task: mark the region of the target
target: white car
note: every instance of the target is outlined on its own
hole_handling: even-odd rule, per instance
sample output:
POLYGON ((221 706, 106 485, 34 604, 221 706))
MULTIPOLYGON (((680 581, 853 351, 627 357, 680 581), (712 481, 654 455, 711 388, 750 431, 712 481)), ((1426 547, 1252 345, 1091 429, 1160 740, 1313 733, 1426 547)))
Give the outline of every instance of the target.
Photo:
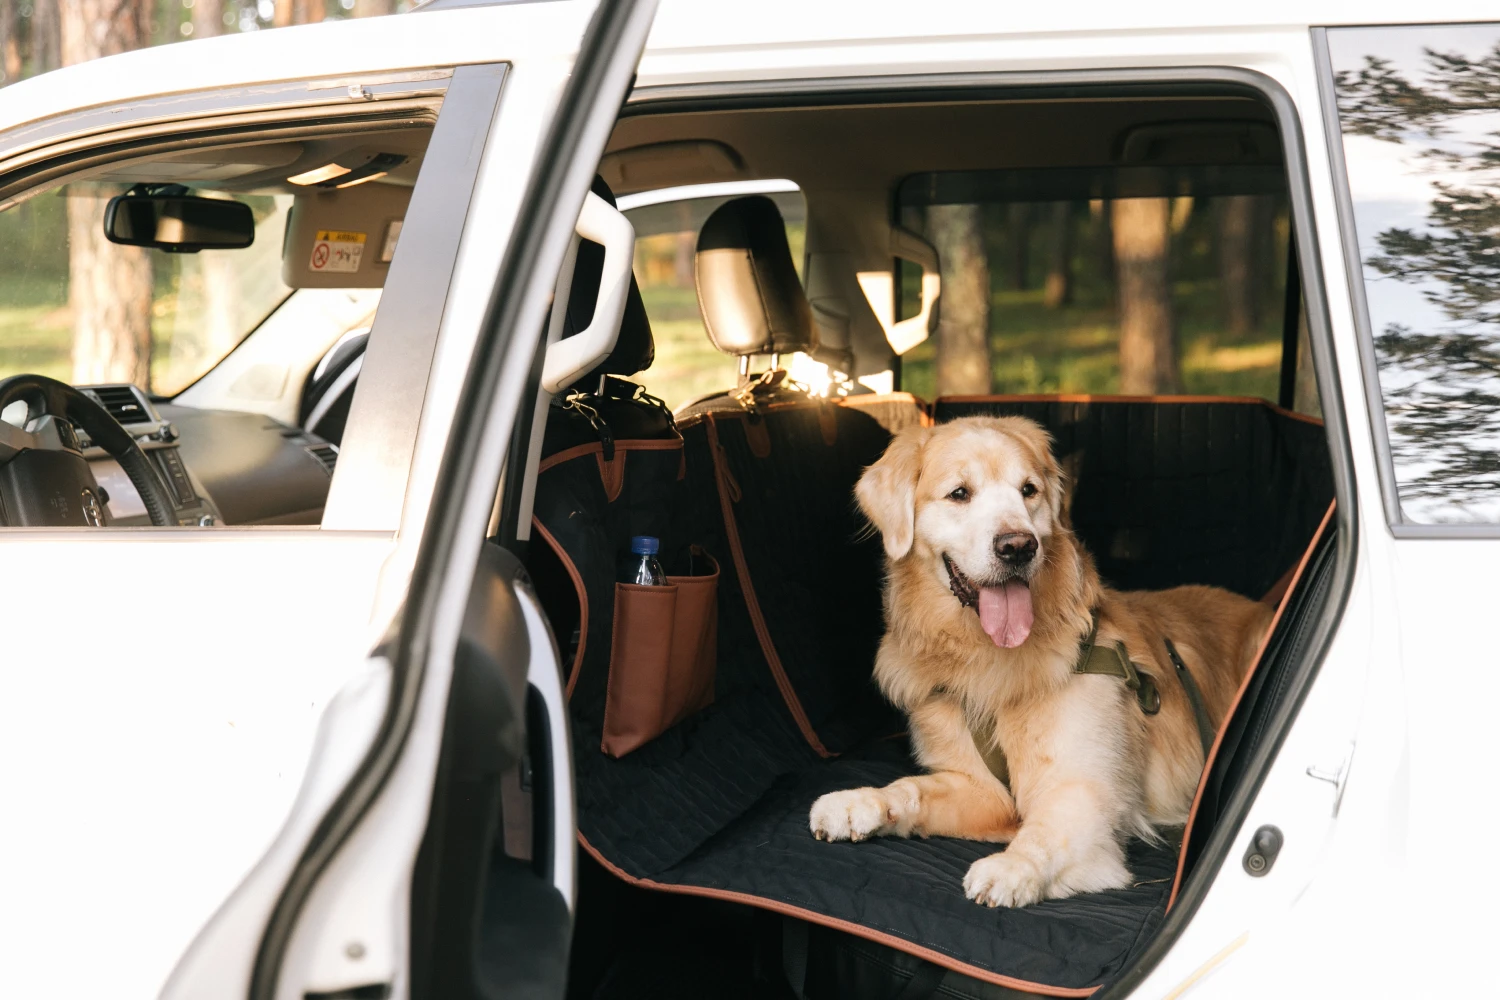
POLYGON ((5 995, 308 998, 479 996, 1427 996, 1487 991, 1495 819, 1488 769, 1500 663, 1488 637, 1500 523, 1500 277, 1496 271, 1500 26, 1482 5, 1134 5, 602 2, 428 3, 410 14, 207 39, 77 65, 0 90, 0 551, 9 581, 0 732, 0 979, 5 995), (805 820, 816 794, 911 773, 900 725, 867 681, 881 627, 878 555, 852 518, 848 490, 897 428, 966 413, 1022 413, 1048 425, 1077 485, 1073 521, 1109 579, 1129 587, 1213 582, 1277 604, 1277 622, 1239 696, 1204 732, 1206 766, 1187 828, 1126 847, 1135 887, 993 911, 963 898, 965 866, 996 848, 954 840, 817 843, 805 820), (656 538, 669 587, 618 587, 635 536, 656 538))

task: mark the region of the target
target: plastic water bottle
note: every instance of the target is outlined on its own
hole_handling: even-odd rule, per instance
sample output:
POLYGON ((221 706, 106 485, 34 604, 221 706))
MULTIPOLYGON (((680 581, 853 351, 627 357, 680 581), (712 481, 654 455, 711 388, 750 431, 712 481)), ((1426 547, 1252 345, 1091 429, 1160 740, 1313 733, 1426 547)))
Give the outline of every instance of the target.
POLYGON ((667 582, 665 575, 656 557, 660 547, 659 539, 652 536, 633 536, 631 540, 631 567, 623 582, 634 585, 651 586, 664 586, 667 582))

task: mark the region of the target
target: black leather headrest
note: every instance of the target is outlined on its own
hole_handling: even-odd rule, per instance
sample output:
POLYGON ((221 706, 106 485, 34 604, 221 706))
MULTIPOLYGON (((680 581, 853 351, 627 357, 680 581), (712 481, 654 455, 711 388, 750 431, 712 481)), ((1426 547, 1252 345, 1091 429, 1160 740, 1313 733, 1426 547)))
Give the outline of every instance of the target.
MULTIPOLYGON (((649 368, 654 360, 654 341, 649 321, 635 278, 632 274, 618 338, 613 351, 592 370, 576 381, 572 388, 593 393, 597 388, 599 377, 604 374, 628 376, 649 368)), ((566 338, 586 329, 592 320, 602 274, 605 248, 588 240, 580 240, 562 335, 566 338)), ((596 176, 591 191, 612 205, 616 204, 614 195, 603 179, 596 176)))
POLYGON ((735 356, 815 350, 818 340, 810 308, 794 266, 782 218, 773 200, 763 196, 749 196, 726 202, 710 215, 699 234, 695 263, 698 300, 709 338, 719 351, 735 356))

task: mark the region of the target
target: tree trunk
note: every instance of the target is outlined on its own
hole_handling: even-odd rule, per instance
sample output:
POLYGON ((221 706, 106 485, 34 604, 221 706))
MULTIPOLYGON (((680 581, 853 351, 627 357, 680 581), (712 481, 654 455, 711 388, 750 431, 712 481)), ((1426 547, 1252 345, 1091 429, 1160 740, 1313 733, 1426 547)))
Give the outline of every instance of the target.
POLYGON ((1113 202, 1112 226, 1117 275, 1120 340, 1120 392, 1140 396, 1181 391, 1181 382, 1176 354, 1171 294, 1168 278, 1168 254, 1170 243, 1170 201, 1166 199, 1126 199, 1113 202))
POLYGON ((30 51, 32 60, 31 73, 38 74, 58 68, 61 64, 60 25, 60 14, 58 4, 55 0, 46 0, 34 4, 31 25, 30 51))
MULTIPOLYGON (((102 222, 107 196, 81 195, 67 198, 70 267, 69 296, 74 325, 73 382, 131 382, 149 389, 151 338, 152 273, 148 250, 111 244, 104 236, 102 222)), ((62 0, 57 7, 61 61, 69 65, 136 48, 146 43, 148 6, 128 0, 62 0)))
POLYGON ((1255 196, 1230 196, 1222 200, 1219 216, 1219 271, 1226 332, 1234 339, 1244 338, 1256 325, 1257 284, 1254 265, 1255 235, 1255 196))
POLYGON ((193 38, 213 37, 222 33, 225 26, 223 21, 224 9, 224 0, 194 0, 192 11, 193 38))
POLYGON ((325 15, 325 9, 324 0, 295 0, 295 10, 294 17, 295 23, 302 24, 321 22, 325 15))
POLYGON ((1072 204, 1068 202, 1058 202, 1053 204, 1051 211, 1051 233, 1048 268, 1044 289, 1044 303, 1049 308, 1058 308, 1071 302, 1073 288, 1072 259, 1072 204))
POLYGON ((353 11, 355 17, 365 17, 387 15, 395 13, 395 0, 355 0, 353 11))
POLYGON ((1116 301, 1115 288, 1115 261, 1111 220, 1112 202, 1107 200, 1092 200, 1089 205, 1092 224, 1091 236, 1093 255, 1096 259, 1098 279, 1089 282, 1089 286, 1103 290, 1109 303, 1116 301))
POLYGON ((67 198, 70 267, 69 298, 74 320, 72 355, 72 381, 78 384, 127 382, 148 388, 151 345, 152 272, 147 249, 120 246, 106 241, 101 223, 108 197, 76 195, 67 198))
POLYGON ((3 83, 13 83, 20 79, 23 71, 19 33, 19 19, 17 15, 17 0, 0 0, 0 69, 4 73, 3 83))
POLYGON ((937 344, 936 374, 938 394, 987 394, 991 386, 991 363, 989 343, 990 311, 989 267, 983 235, 982 214, 979 205, 932 205, 928 210, 928 232, 940 259, 942 287, 937 344))
POLYGON ((1009 287, 1018 290, 1024 290, 1028 284, 1029 258, 1029 244, 1031 224, 1032 207, 1030 203, 1019 202, 1008 205, 1006 233, 1009 241, 1009 287))
POLYGON ((294 23, 294 0, 274 0, 273 27, 282 27, 289 26, 294 23))

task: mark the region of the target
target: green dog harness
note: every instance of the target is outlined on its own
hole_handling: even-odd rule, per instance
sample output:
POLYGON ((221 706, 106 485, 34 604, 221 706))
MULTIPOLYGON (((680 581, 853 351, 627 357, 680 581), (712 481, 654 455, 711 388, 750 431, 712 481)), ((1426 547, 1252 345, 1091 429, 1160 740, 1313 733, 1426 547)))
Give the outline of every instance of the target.
MULTIPOLYGON (((1133 692, 1143 713, 1149 716, 1157 714, 1161 708, 1160 692, 1153 677, 1139 669, 1129 656, 1123 643, 1118 641, 1111 646, 1097 645, 1098 615, 1094 611, 1089 633, 1082 643, 1073 668, 1074 673, 1114 676, 1123 680, 1127 689, 1133 692)), ((1214 742, 1215 731, 1195 680, 1170 639, 1164 638, 1165 648, 1192 707, 1202 746, 1206 758, 1214 742)))

